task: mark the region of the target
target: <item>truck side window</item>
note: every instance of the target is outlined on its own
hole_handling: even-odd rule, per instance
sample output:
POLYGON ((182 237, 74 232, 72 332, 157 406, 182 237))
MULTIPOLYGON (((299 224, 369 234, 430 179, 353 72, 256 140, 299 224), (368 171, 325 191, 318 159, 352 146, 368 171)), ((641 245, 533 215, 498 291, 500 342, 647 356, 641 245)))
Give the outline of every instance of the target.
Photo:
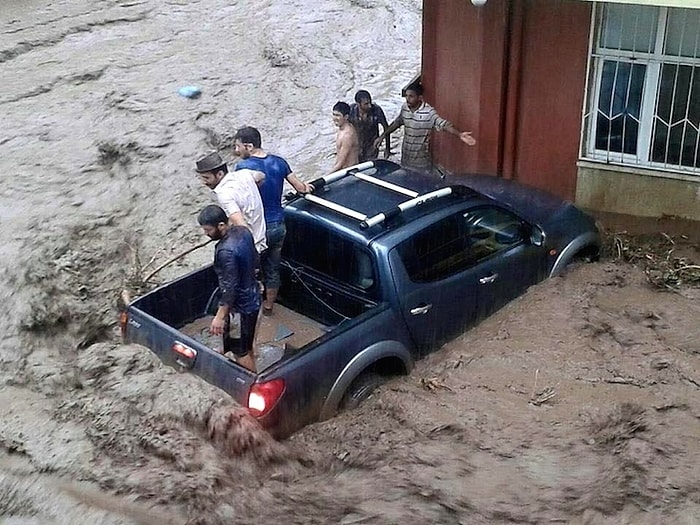
POLYGON ((491 207, 483 207, 464 213, 464 218, 469 245, 474 260, 479 261, 521 242, 524 238, 523 222, 517 217, 499 208, 491 207))
POLYGON ((428 227, 401 244, 397 249, 410 278, 413 282, 430 282, 446 278, 475 265, 480 261, 504 249, 510 248, 524 239, 522 221, 515 216, 499 208, 484 207, 466 212, 461 212, 446 218, 428 227))
POLYGON ((462 270, 473 264, 461 223, 461 214, 448 217, 419 232, 411 238, 399 245, 398 251, 408 274, 413 282, 426 282, 439 280, 462 270))

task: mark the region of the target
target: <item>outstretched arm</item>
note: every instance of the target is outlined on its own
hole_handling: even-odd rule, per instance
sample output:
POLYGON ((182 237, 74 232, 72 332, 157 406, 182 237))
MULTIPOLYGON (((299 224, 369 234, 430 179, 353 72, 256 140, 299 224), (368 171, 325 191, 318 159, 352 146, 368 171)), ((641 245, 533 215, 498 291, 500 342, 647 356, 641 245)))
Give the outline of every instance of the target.
POLYGON ((451 124, 450 124, 444 128, 444 130, 456 136, 465 143, 470 146, 476 145, 476 140, 472 136, 472 132, 465 131, 463 132, 459 130, 451 124))

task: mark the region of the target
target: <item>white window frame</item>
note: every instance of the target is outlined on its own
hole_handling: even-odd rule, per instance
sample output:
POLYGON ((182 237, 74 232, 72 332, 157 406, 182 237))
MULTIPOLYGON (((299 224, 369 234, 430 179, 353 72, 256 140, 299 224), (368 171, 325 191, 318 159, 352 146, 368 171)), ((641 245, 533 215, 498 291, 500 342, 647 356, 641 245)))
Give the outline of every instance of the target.
POLYGON ((595 2, 592 14, 589 59, 589 77, 582 126, 582 159, 639 168, 647 168, 700 177, 700 167, 654 162, 650 160, 651 155, 653 128, 656 115, 656 101, 663 64, 686 65, 700 67, 700 54, 695 57, 680 57, 663 55, 663 50, 669 7, 656 7, 658 14, 655 40, 652 51, 648 53, 635 51, 615 50, 600 47, 599 43, 604 5, 595 2), (639 117, 639 123, 636 154, 596 149, 596 137, 597 115, 605 59, 633 64, 644 64, 646 68, 639 117))

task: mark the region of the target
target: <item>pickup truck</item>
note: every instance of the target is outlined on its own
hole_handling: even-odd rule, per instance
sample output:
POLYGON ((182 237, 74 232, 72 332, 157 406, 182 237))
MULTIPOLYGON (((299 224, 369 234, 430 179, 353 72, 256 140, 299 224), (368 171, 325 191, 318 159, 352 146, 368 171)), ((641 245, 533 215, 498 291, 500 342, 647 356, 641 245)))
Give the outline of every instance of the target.
POLYGON ((206 327, 218 304, 217 280, 211 264, 157 288, 130 303, 121 318, 124 340, 146 346, 168 365, 195 374, 229 394, 277 437, 284 437, 312 421, 327 419, 339 410, 356 406, 390 376, 410 373, 415 360, 436 349, 536 283, 560 272, 572 259, 597 257, 601 240, 594 220, 570 203, 513 182, 490 176, 460 176, 460 184, 448 185, 433 176, 408 171, 389 161, 376 159, 315 180, 313 194, 291 195, 285 205, 286 236, 282 265, 282 284, 273 316, 262 316, 257 341, 261 350, 257 373, 252 373, 219 352, 217 338, 208 337, 206 327))

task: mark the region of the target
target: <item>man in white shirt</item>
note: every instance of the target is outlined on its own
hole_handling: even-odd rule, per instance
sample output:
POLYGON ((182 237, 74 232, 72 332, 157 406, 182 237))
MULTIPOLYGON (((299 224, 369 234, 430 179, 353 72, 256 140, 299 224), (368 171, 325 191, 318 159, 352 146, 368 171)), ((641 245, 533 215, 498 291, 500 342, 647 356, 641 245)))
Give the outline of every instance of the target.
POLYGON ((257 185, 263 181, 265 176, 263 172, 246 169, 242 169, 229 173, 227 165, 220 156, 218 152, 212 152, 201 158, 196 163, 196 171, 199 175, 201 181, 215 193, 220 206, 226 211, 231 225, 239 225, 248 227, 253 236, 257 252, 262 253, 266 248, 266 228, 263 204, 257 185))

